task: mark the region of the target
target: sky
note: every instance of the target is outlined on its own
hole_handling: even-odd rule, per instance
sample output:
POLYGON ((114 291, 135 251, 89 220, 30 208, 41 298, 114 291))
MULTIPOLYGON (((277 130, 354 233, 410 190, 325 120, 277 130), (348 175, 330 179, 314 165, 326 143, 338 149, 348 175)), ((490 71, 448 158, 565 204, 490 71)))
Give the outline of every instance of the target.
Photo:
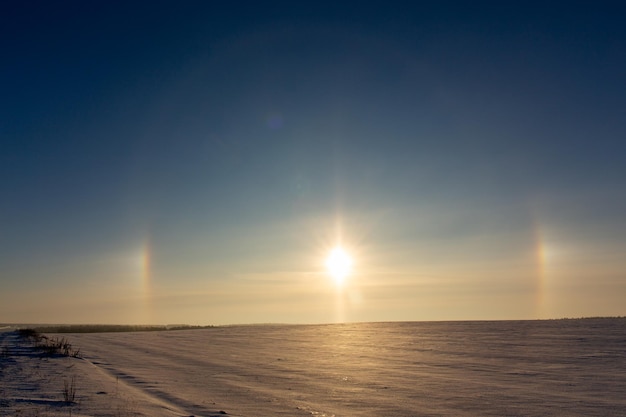
POLYGON ((494 320, 626 315, 626 10, 621 2, 387 2, 13 1, 0 6, 0 322, 176 324, 303 323, 414 320, 494 320), (351 271, 339 284, 325 268, 327 255, 337 246, 351 256, 351 271))

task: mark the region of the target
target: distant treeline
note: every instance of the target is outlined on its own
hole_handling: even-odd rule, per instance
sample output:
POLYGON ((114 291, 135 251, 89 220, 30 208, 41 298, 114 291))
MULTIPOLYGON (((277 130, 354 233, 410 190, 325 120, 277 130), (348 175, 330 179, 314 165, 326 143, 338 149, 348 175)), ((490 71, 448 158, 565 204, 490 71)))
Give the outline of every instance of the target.
POLYGON ((546 319, 549 320, 609 320, 622 319, 626 319, 626 316, 590 316, 588 317, 567 317, 552 319, 546 319))
POLYGON ((134 332, 157 331, 187 330, 194 329, 204 329, 214 327, 212 326, 173 325, 52 325, 48 326, 33 327, 33 330, 39 333, 93 333, 116 332, 134 332))

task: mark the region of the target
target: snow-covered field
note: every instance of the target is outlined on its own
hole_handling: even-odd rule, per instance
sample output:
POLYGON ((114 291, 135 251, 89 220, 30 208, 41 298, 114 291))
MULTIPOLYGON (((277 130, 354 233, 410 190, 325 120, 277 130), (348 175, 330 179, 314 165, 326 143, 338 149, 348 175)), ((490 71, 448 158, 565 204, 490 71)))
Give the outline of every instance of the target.
POLYGON ((197 330, 123 333, 65 334, 75 348, 80 348, 83 358, 42 357, 11 332, 0 333, 0 416, 221 416, 396 416, 626 416, 626 318, 547 321, 367 323, 356 324, 236 326, 197 330), (75 404, 66 404, 63 397, 64 381, 70 381, 73 376, 76 388, 75 404))

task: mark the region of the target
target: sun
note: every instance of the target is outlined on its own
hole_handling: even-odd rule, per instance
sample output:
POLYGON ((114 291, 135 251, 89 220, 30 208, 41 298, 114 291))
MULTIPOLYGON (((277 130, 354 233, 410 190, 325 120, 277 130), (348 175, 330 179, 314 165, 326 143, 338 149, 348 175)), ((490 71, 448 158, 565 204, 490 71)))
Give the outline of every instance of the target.
POLYGON ((340 285, 351 272, 353 262, 349 254, 341 247, 334 247, 329 254, 326 259, 325 265, 328 272, 335 280, 336 284, 340 285))

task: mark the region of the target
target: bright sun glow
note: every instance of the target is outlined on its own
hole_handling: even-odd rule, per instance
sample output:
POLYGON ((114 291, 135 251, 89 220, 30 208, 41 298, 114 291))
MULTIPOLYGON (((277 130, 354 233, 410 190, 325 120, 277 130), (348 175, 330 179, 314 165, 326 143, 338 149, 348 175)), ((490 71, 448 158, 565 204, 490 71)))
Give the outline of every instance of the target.
POLYGON ((344 280, 349 274, 351 270, 352 266, 352 260, 349 254, 344 250, 340 247, 335 247, 330 253, 326 259, 325 265, 329 273, 335 280, 336 284, 341 284, 344 280))

